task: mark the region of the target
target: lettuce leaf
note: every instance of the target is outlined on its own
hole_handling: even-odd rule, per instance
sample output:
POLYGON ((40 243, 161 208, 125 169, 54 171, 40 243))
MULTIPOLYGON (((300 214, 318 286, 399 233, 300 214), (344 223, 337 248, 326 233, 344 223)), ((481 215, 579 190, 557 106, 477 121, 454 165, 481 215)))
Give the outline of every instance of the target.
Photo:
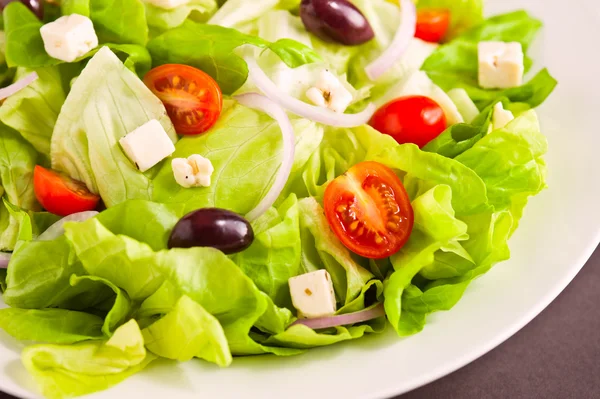
MULTIPOLYGON (((521 43, 526 53, 542 25, 540 21, 532 17, 524 11, 517 11, 510 13, 490 18, 480 25, 470 30, 447 44, 441 46, 425 61, 422 68, 436 84, 446 91, 456 88, 464 88, 480 109, 501 98, 505 97, 514 102, 526 103, 531 107, 535 107, 541 104, 553 90, 557 83, 547 70, 542 70, 529 82, 520 87, 504 90, 482 90, 478 84, 478 42, 483 41, 495 40, 508 42, 513 41, 521 43)), ((531 65, 531 59, 526 57, 525 64, 528 69, 531 65)))
POLYGON ((201 358, 217 364, 222 367, 228 366, 232 360, 225 335, 222 328, 217 319, 205 310, 201 305, 184 295, 177 302, 172 309, 163 317, 142 331, 147 349, 159 356, 180 361, 188 361, 195 357, 201 358))
POLYGON ((52 168, 64 172, 73 178, 84 182, 90 191, 100 194, 108 208, 129 199, 151 199, 152 183, 149 177, 159 166, 145 174, 138 171, 121 149, 118 140, 141 125, 153 119, 158 120, 174 142, 178 139, 172 124, 161 101, 107 48, 101 48, 91 60, 75 82, 59 115, 51 142, 52 168))
MULTIPOLYGON (((208 133, 198 136, 184 138, 177 143, 174 157, 187 157, 193 154, 199 154, 209 158, 214 166, 213 182, 210 187, 185 189, 178 185, 174 179, 171 165, 166 164, 162 167, 153 181, 154 188, 153 201, 169 204, 183 204, 186 212, 205 207, 216 207, 225 208, 244 215, 256 206, 269 189, 280 165, 281 141, 281 133, 278 124, 266 114, 238 105, 225 111, 217 123, 208 133)), ((318 125, 306 119, 292 119, 292 125, 297 136, 297 153, 295 161, 295 168, 299 168, 302 163, 307 161, 308 151, 317 145, 323 132, 318 125)))
POLYGON ((7 308, 0 310, 0 328, 16 339, 23 341, 29 341, 59 344, 70 344, 83 341, 103 338, 102 328, 103 322, 102 318, 88 313, 59 309, 29 309, 7 308))
POLYGON ((52 399, 59 399, 79 396, 106 389, 120 382, 143 369, 155 359, 154 355, 147 353, 144 347, 144 339, 137 323, 133 320, 120 327, 108 341, 95 341, 78 343, 73 345, 37 345, 28 347, 23 351, 22 360, 24 365, 38 383, 45 397, 52 399))
MULTIPOLYGON (((6 125, 16 130, 40 153, 49 159, 50 153, 50 142, 53 130, 62 106, 66 97, 60 72, 58 67, 52 67, 39 68, 35 70, 39 77, 36 81, 27 87, 6 99, 0 110, 0 120, 6 125)), ((17 79, 32 71, 31 70, 19 69, 17 79)))
POLYGON ((215 25, 199 24, 188 21, 180 27, 171 30, 151 40, 147 45, 154 62, 154 66, 175 63, 184 63, 200 69, 212 76, 218 82, 224 94, 230 94, 236 91, 246 81, 248 74, 248 69, 244 60, 233 51, 243 45, 249 45, 263 49, 268 48, 277 55, 290 67, 294 67, 320 60, 319 56, 309 47, 289 39, 284 39, 271 43, 257 37, 244 34, 236 30, 215 25))
MULTIPOLYGON (((134 69, 136 63, 140 63, 138 74, 142 74, 149 69, 148 65, 150 61, 144 47, 148 39, 148 29, 145 17, 143 4, 137 0, 116 1, 112 0, 70 0, 62 3, 64 15, 76 12, 90 17, 93 23, 101 45, 106 45, 120 52, 130 69, 134 69)), ((5 21, 6 45, 6 61, 9 67, 16 67, 37 68, 63 64, 63 61, 51 57, 46 53, 40 31, 43 24, 29 9, 19 2, 15 2, 5 8, 3 13, 5 21)), ((98 50, 96 48, 76 61, 82 61, 94 55, 98 50)))
POLYGON ((178 27, 183 24, 185 20, 189 18, 198 22, 204 22, 209 19, 212 14, 217 10, 218 6, 215 0, 192 0, 188 3, 169 10, 155 6, 149 3, 145 3, 146 18, 149 26, 155 30, 161 32, 178 27))
POLYGON ((297 198, 292 194, 277 208, 273 208, 254 223, 255 240, 248 249, 234 256, 233 259, 245 274, 253 280, 259 289, 269 295, 276 305, 282 307, 293 308, 290 295, 288 283, 288 279, 307 272, 301 265, 301 250, 302 246, 300 232, 299 208, 297 198))

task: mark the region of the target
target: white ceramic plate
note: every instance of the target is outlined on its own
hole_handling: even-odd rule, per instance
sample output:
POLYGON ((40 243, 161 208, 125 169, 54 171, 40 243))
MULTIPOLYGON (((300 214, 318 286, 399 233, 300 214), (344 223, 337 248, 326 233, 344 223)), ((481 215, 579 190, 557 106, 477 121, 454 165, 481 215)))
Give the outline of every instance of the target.
MULTIPOLYGON (((375 398, 390 397, 410 390, 448 374, 484 354, 514 334, 546 307, 569 283, 587 260, 600 240, 600 130, 597 123, 600 112, 600 56, 596 50, 600 23, 600 6, 593 0, 496 0, 488 2, 488 13, 494 13, 526 8, 545 22, 546 29, 536 51, 560 82, 558 89, 540 111, 543 130, 550 140, 550 151, 548 155, 550 189, 531 201, 521 225, 511 242, 512 258, 472 284, 461 302, 453 310, 431 316, 423 333, 400 340, 390 331, 383 336, 374 336, 328 348, 312 350, 303 356, 288 358, 265 357, 236 359, 231 368, 223 370, 198 360, 185 364, 163 362, 152 366, 146 371, 109 391, 90 396, 97 399, 118 397, 173 398, 238 398, 242 397, 273 398, 375 398)), ((36 398, 35 388, 19 360, 20 345, 0 330, 0 390, 25 398, 36 398)))

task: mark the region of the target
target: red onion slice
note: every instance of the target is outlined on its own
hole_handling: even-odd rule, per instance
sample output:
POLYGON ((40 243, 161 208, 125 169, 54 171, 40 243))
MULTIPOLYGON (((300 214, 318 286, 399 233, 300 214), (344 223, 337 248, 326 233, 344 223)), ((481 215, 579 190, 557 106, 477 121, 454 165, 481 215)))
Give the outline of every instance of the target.
POLYGON ((63 227, 65 223, 70 222, 83 222, 94 217, 99 214, 97 211, 86 211, 69 215, 61 219, 52 225, 40 235, 37 239, 39 241, 50 241, 55 239, 63 235, 65 231, 63 227))
POLYGON ((0 269, 5 269, 7 268, 12 255, 13 254, 0 252, 0 269))
POLYGON ((416 32, 417 15, 416 11, 416 7, 412 0, 400 0, 401 12, 401 18, 400 25, 390 45, 380 56, 367 66, 365 70, 367 75, 372 81, 376 80, 388 71, 403 56, 416 32))
POLYGON ((294 322, 292 326, 301 324, 315 330, 355 324, 385 316, 384 305, 381 303, 373 307, 360 311, 352 313, 334 316, 310 319, 299 319, 294 322))
POLYGON ((283 147, 282 162, 277 176, 275 181, 267 194, 254 209, 245 216, 250 221, 255 220, 265 213, 274 203, 281 193, 286 184, 291 172, 295 155, 295 134, 290 120, 285 110, 273 101, 262 95, 255 93, 249 93, 234 97, 239 103, 249 108, 256 109, 264 112, 276 120, 280 127, 283 139, 283 147))
POLYGON ((32 72, 16 82, 4 88, 0 89, 0 101, 1 101, 18 92, 28 86, 32 83, 39 78, 37 72, 32 72))
POLYGON ((315 122, 336 127, 349 128, 360 126, 368 123, 376 110, 375 104, 369 104, 366 109, 359 113, 355 114, 349 114, 337 113, 328 109, 308 104, 281 91, 277 86, 265 73, 260 67, 254 58, 250 56, 243 57, 247 63, 249 70, 249 78, 264 94, 268 98, 292 113, 315 122))

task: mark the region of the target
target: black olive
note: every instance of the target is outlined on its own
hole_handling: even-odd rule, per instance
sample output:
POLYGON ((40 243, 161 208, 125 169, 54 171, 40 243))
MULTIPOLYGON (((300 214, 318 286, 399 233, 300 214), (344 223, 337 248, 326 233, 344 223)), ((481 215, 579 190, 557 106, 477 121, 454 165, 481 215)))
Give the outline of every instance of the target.
POLYGON ((374 33, 371 26, 366 18, 359 9, 347 0, 302 0, 300 7, 300 16, 307 30, 313 33, 324 40, 330 41, 332 40, 345 45, 359 45, 367 42, 374 38, 374 33))
POLYGON ((245 218, 233 212, 227 210, 216 208, 203 208, 190 213, 182 218, 175 226, 169 239, 168 248, 212 247, 220 250, 226 254, 236 253, 242 251, 250 246, 254 239, 254 233, 251 225, 245 218))

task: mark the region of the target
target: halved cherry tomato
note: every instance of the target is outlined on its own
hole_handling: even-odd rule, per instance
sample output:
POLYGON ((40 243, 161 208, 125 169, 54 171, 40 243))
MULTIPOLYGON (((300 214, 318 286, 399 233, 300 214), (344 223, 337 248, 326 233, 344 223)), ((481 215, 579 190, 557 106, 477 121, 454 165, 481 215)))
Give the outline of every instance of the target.
POLYGON ((330 226, 336 235, 347 248, 358 255, 373 259, 379 259, 388 257, 399 251, 409 238, 412 231, 414 220, 413 210, 407 193, 401 181, 393 171, 380 163, 368 161, 355 165, 328 185, 324 195, 324 204, 325 214, 330 226))
POLYGON ((67 216, 71 214, 86 211, 94 210, 100 201, 100 197, 90 192, 87 188, 84 183, 74 180, 69 177, 51 170, 42 167, 38 165, 34 170, 34 192, 39 203, 49 212, 61 216, 67 216))
POLYGON ((416 144, 421 148, 441 134, 447 127, 446 118, 443 110, 435 101, 428 97, 422 96, 409 96, 396 99, 381 107, 373 116, 369 124, 374 128, 380 132, 392 136, 399 144, 412 143, 416 144))
POLYGON ((168 114, 172 121, 178 134, 183 135, 197 135, 207 131, 215 124, 221 114, 223 103, 221 89, 213 78, 201 70, 186 65, 174 64, 166 64, 153 69, 144 77, 144 82, 149 88, 164 104, 168 114))
POLYGON ((418 11, 417 16, 417 24, 415 37, 425 41, 437 43, 441 41, 446 35, 449 28, 451 15, 449 10, 443 9, 423 9, 418 11))

